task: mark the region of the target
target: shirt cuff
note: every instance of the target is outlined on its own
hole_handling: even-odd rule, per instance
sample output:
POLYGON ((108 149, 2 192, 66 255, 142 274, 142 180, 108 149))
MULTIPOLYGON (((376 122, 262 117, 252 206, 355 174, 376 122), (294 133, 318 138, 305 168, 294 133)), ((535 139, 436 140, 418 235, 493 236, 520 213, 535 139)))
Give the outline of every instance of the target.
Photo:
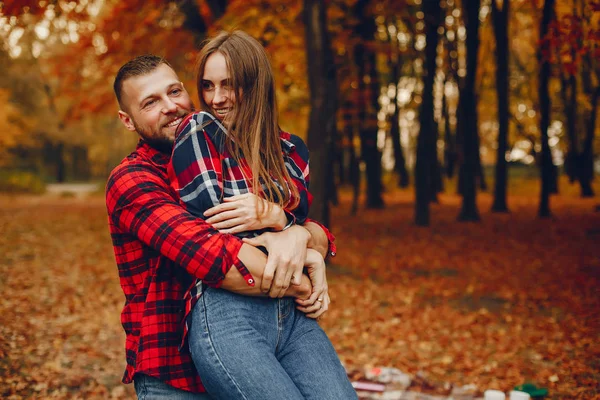
POLYGON ((223 250, 225 253, 221 265, 221 275, 219 280, 209 281, 205 279, 203 281, 209 286, 217 288, 221 287, 226 275, 232 267, 235 267, 242 275, 249 286, 255 286, 255 280, 243 262, 239 259, 238 255, 243 243, 240 239, 232 235, 230 239, 223 250))
POLYGON ((284 231, 291 227, 292 225, 296 224, 296 217, 293 213, 289 211, 284 209, 284 213, 286 217, 287 222, 283 229, 280 231, 284 231))
POLYGON ((305 222, 311 222, 317 224, 325 233, 327 237, 328 241, 328 255, 332 257, 335 257, 337 253, 337 250, 335 242, 335 237, 329 230, 329 229, 319 222, 315 220, 307 218, 305 222))
POLYGON ((255 286, 255 281, 249 270, 247 268, 243 262, 236 257, 236 260, 233 265, 241 274, 246 282, 249 286, 255 286))

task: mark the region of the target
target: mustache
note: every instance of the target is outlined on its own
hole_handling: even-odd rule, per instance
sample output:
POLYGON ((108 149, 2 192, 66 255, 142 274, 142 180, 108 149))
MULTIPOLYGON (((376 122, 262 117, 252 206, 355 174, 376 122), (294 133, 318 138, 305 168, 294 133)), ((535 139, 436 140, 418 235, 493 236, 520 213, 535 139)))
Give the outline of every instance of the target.
MULTIPOLYGON (((163 127, 164 127, 174 121, 175 119, 182 118, 182 120, 189 114, 193 111, 179 110, 177 111, 176 111, 174 115, 168 118, 167 122, 163 123, 162 126, 163 127)), ((181 120, 180 124, 182 122, 181 120)))

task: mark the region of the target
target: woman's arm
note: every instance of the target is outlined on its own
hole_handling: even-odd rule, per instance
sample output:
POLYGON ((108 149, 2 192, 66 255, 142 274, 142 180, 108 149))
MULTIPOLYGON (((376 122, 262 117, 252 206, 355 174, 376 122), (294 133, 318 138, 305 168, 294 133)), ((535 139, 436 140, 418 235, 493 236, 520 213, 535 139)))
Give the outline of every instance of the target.
MULTIPOLYGON (((231 268, 222 282, 221 288, 233 292, 244 295, 255 296, 264 296, 269 295, 261 290, 262 281, 267 261, 267 256, 255 247, 244 243, 240 249, 238 257, 245 265, 252 275, 255 281, 254 286, 250 286, 244 279, 239 271, 235 268, 231 268)), ((298 299, 308 299, 312 292, 312 285, 310 280, 307 276, 303 274, 299 285, 290 285, 285 292, 284 296, 294 297, 298 299)))
POLYGON ((267 228, 272 228, 276 231, 282 231, 288 222, 288 218, 283 208, 277 204, 271 203, 251 193, 247 193, 224 198, 222 203, 215 206, 209 209, 204 212, 204 217, 209 224, 223 233, 235 234, 248 231, 259 230, 267 228))

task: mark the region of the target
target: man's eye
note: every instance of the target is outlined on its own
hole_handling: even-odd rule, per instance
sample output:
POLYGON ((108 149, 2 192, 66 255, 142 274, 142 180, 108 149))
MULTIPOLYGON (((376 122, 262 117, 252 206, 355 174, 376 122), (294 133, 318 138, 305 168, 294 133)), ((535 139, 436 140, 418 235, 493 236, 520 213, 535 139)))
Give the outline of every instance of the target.
POLYGON ((183 91, 180 89, 173 89, 171 92, 172 95, 178 95, 183 91))
POLYGON ((151 100, 150 100, 143 105, 143 108, 148 108, 148 107, 153 105, 157 102, 156 101, 155 99, 151 100))

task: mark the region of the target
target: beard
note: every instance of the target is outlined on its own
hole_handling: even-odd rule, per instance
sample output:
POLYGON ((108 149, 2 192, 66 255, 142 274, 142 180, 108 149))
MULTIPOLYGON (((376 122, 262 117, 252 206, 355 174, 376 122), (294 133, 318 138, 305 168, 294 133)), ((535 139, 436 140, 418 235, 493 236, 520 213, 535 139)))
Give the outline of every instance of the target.
MULTIPOLYGON (((174 142, 174 136, 169 135, 163 132, 163 130, 168 128, 161 127, 154 129, 147 127, 143 127, 139 125, 133 121, 135 129, 141 138, 152 147, 157 150, 163 153, 171 154, 173 148, 174 142)), ((177 113, 177 117, 183 118, 187 115, 186 111, 181 110, 181 111, 177 113)))
POLYGON ((164 137, 163 138, 157 137, 146 137, 140 133, 140 135, 146 143, 147 143, 152 147, 160 152, 170 155, 173 149, 174 140, 164 137))

